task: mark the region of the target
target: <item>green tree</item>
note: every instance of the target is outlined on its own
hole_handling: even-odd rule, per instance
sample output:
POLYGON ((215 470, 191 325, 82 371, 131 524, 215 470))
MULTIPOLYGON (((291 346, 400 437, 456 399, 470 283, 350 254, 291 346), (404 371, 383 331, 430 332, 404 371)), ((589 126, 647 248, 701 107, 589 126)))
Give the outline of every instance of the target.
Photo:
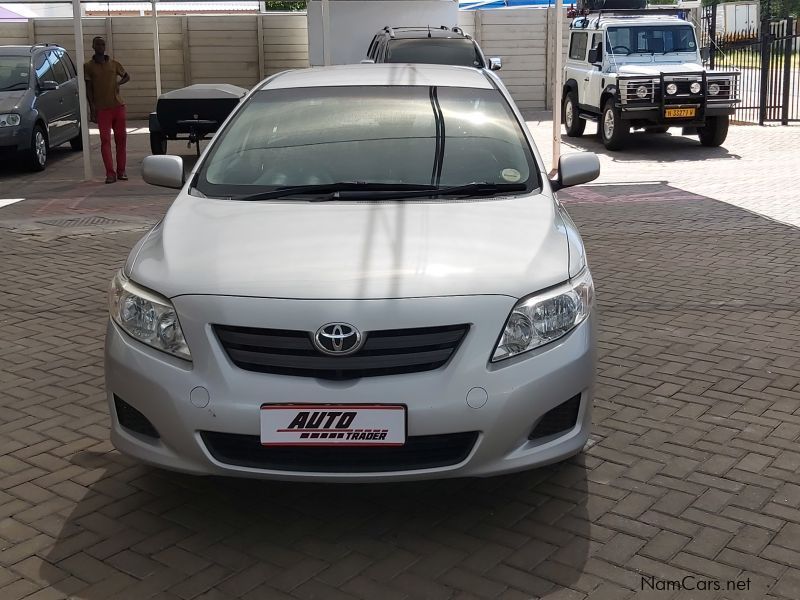
POLYGON ((306 10, 306 0, 295 1, 289 0, 265 0, 264 4, 266 11, 302 11, 306 10))

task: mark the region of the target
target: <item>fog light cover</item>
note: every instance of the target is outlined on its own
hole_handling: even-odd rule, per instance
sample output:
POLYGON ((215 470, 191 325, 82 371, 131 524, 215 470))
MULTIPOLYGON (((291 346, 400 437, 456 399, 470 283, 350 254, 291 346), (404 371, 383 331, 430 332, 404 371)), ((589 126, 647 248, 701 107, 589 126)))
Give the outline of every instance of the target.
POLYGON ((649 92, 647 87, 644 85, 639 85, 636 90, 636 94, 638 98, 643 99, 647 97, 649 92))
POLYGON ((696 94, 698 94, 701 90, 701 84, 697 82, 695 82, 690 85, 690 89, 691 93, 696 94))
POLYGON ((676 94, 678 89, 676 84, 675 83, 671 83, 666 86, 666 90, 667 94, 672 95, 676 94))
POLYGON ((721 89, 720 85, 717 83, 711 83, 708 87, 708 93, 711 95, 715 96, 719 94, 721 89))

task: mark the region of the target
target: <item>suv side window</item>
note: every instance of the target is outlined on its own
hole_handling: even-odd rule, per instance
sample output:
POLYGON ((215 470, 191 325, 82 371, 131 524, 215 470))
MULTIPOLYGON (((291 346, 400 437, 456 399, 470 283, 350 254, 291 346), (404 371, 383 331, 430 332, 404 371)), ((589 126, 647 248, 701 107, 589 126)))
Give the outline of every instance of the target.
POLYGON ((65 66, 54 50, 49 50, 47 53, 52 67, 56 82, 61 85, 69 81, 70 78, 65 66))
POLYGON ((51 65, 47 58, 47 53, 43 51, 36 54, 34 58, 34 68, 38 82, 40 83, 46 81, 57 81, 51 65))
POLYGON ((586 60, 587 47, 588 41, 588 33, 584 32, 575 32, 572 36, 570 46, 569 55, 570 59, 582 61, 586 60))
POLYGON ((601 63, 603 59, 603 46, 602 42, 603 38, 603 33, 595 33, 592 38, 592 42, 591 49, 597 50, 597 62, 601 63))

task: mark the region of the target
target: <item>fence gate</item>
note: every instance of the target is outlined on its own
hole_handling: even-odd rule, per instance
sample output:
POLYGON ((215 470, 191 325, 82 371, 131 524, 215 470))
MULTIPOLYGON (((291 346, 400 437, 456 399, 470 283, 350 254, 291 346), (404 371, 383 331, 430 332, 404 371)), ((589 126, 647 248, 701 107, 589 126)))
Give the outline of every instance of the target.
POLYGON ((733 32, 717 32, 717 4, 703 7, 701 34, 701 44, 710 48, 708 63, 709 68, 723 70, 736 69, 740 71, 739 93, 741 101, 736 110, 735 120, 759 124, 800 122, 800 34, 797 29, 797 21, 791 17, 781 19, 763 18, 757 30, 733 32))

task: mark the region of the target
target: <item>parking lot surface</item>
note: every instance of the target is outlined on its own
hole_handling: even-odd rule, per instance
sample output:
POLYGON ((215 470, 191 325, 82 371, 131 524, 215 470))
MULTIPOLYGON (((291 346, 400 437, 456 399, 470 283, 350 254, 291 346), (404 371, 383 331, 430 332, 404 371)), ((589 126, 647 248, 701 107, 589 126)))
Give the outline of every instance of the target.
MULTIPOLYGON (((25 199, 0 207, 0 599, 179 599, 500 598, 511 599, 797 599, 800 594, 800 308, 798 297, 800 197, 785 173, 799 172, 796 129, 733 128, 725 150, 712 151, 687 140, 663 136, 663 146, 638 136, 628 154, 602 154, 604 174, 600 184, 566 190, 559 195, 583 233, 596 283, 599 314, 599 370, 592 441, 583 455, 561 465, 492 479, 370 485, 321 485, 190 477, 139 465, 116 452, 109 443, 102 356, 107 284, 135 241, 167 208, 173 193, 143 185, 137 169, 147 150, 147 136, 133 131, 129 137, 130 182, 80 183, 80 155, 58 149, 46 174, 17 174, 9 165, 0 166, 0 200, 25 199), (746 196, 736 193, 747 185, 764 191, 746 196)), ((549 149, 547 121, 530 123, 545 155, 549 149)), ((588 136, 575 146, 600 151, 598 140, 588 136)))

